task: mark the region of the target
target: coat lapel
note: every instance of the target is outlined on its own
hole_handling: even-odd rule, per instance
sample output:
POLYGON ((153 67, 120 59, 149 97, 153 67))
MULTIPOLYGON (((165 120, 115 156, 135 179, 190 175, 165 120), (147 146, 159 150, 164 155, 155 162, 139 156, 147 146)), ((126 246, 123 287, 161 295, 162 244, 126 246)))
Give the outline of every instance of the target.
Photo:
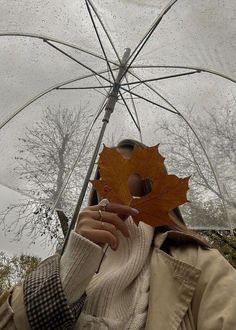
POLYGON ((145 330, 164 330, 162 329, 174 330, 178 329, 190 305, 201 271, 193 266, 185 262, 179 260, 159 249, 169 233, 165 233, 157 236, 155 240, 155 246, 152 253, 150 275, 150 284, 149 303, 147 319, 145 330))

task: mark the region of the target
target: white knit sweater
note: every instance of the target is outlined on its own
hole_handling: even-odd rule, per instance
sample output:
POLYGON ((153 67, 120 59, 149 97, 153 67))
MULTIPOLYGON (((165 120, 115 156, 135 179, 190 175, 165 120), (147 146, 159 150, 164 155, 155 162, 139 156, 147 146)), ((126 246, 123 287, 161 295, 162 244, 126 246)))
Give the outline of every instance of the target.
POLYGON ((103 253, 103 249, 96 244, 73 232, 70 239, 66 250, 61 260, 61 272, 62 284, 69 303, 77 300, 86 289, 87 298, 82 312, 75 327, 76 330, 86 329, 99 330, 107 329, 111 330, 144 329, 147 315, 149 284, 149 268, 151 253, 150 249, 154 231, 152 227, 142 222, 137 227, 130 216, 126 221, 130 234, 129 238, 125 237, 118 231, 120 241, 118 249, 115 251, 109 248, 108 249, 102 263, 99 273, 95 274, 103 253))

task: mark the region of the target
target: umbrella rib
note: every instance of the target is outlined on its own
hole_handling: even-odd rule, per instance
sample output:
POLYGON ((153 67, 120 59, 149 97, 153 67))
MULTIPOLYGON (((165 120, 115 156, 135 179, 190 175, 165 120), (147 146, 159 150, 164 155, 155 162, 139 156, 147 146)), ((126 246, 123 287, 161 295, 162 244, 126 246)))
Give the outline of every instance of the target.
POLYGON ((97 37, 101 48, 104 56, 106 60, 108 66, 114 82, 115 80, 115 78, 109 62, 106 54, 105 50, 101 41, 100 34, 99 36, 98 30, 95 24, 95 22, 92 15, 89 5, 88 0, 85 0, 86 6, 91 20, 97 37))
POLYGON ((130 109, 129 108, 129 107, 123 96, 121 92, 119 93, 123 101, 123 102, 129 113, 129 114, 131 117, 135 125, 139 132, 140 134, 141 132, 141 131, 140 127, 133 116, 130 109))
POLYGON ((156 78, 149 79, 145 80, 140 79, 140 80, 133 82, 121 84, 121 86, 124 86, 138 84, 142 83, 155 81, 167 79, 179 77, 183 76, 190 75, 197 73, 201 73, 200 72, 199 70, 195 70, 195 71, 186 72, 184 73, 176 74, 165 76, 160 77, 156 78))
MULTIPOLYGON (((128 97, 124 98, 127 100, 131 100, 134 99, 132 100, 136 99, 136 100, 140 98, 138 97, 132 97, 132 95, 129 99, 128 97)), ((122 93, 123 96, 126 92, 123 92, 125 93, 122 93)), ((121 99, 120 97, 119 100, 121 99)))
POLYGON ((166 107, 161 105, 146 98, 140 95, 130 91, 130 90, 125 89, 124 87, 119 87, 123 90, 131 94, 132 95, 139 97, 139 98, 144 100, 163 109, 173 113, 179 115, 179 113, 166 107))
POLYGON ((95 7, 91 0, 86 0, 90 5, 98 19, 108 39, 116 55, 119 62, 120 64, 121 62, 121 60, 118 53, 112 40, 106 29, 104 24, 103 23, 101 18, 98 13, 98 12, 95 7))
MULTIPOLYGON (((78 50, 87 54, 95 57, 104 61, 107 61, 102 56, 85 49, 79 47, 73 44, 56 39, 48 36, 36 34, 27 33, 11 32, 7 32, 5 33, 0 33, 0 37, 8 36, 9 37, 13 36, 17 37, 17 36, 21 37, 25 37, 39 39, 43 41, 45 40, 49 40, 56 43, 78 50)), ((108 61, 114 65, 116 65, 118 64, 110 60, 108 61)))
POLYGON ((64 51, 58 47, 52 44, 47 40, 45 39, 44 41, 50 46, 52 47, 64 55, 68 57, 85 68, 98 76, 105 80, 111 84, 113 83, 108 79, 104 77, 100 74, 95 71, 91 68, 79 61, 75 58, 64 51))
POLYGON ((29 198, 33 200, 39 201, 38 200, 38 199, 32 196, 32 193, 31 195, 24 192, 23 193, 19 190, 15 189, 14 187, 10 187, 10 186, 2 182, 0 182, 0 185, 13 191, 14 191, 19 194, 29 198))
MULTIPOLYGON (((123 93, 123 95, 127 93, 128 93, 141 85, 143 84, 141 83, 140 83, 136 85, 131 88, 129 88, 129 91, 123 93)), ((134 99, 138 99, 140 97, 137 97, 134 99)), ((131 94, 130 96, 132 97, 131 94)), ((130 71, 129 72, 130 74, 130 71)), ((126 98, 127 100, 127 97, 126 98)))
MULTIPOLYGON (((51 92, 51 91, 59 89, 59 87, 66 85, 70 83, 74 82, 88 78, 92 77, 97 74, 90 74, 80 77, 71 79, 60 83, 52 86, 41 92, 32 98, 28 101, 21 107, 17 110, 9 117, 2 123, 0 125, 0 129, 4 127, 8 122, 16 116, 27 107, 31 104, 45 95, 51 92)), ((106 73, 109 71, 107 70, 103 70, 98 73, 106 73)), ((118 68, 115 69, 118 70, 118 68)))
MULTIPOLYGON (((108 76, 109 80, 111 80, 110 73, 109 69, 108 71, 108 76)), ((108 69, 108 64, 107 67, 108 69)))
POLYGON ((154 22, 148 31, 145 35, 141 40, 140 42, 136 47, 130 56, 129 59, 133 58, 129 64, 125 72, 126 73, 129 69, 145 45, 161 21, 164 15, 166 15, 168 12, 172 7, 178 0, 171 0, 169 3, 162 11, 155 20, 154 22), (135 53, 136 51, 136 55, 135 53))
POLYGON ((104 96, 109 94, 108 93, 106 89, 104 88, 110 88, 113 86, 91 86, 89 87, 68 87, 56 88, 59 90, 96 90, 94 91, 98 92, 104 96), (98 90, 96 89, 104 89, 106 93, 107 94, 105 94, 98 90))
MULTIPOLYGON (((134 100, 134 99, 133 95, 130 94, 132 104, 135 114, 138 125, 140 129, 139 134, 140 132, 140 140, 142 143, 142 135, 140 123, 136 107, 134 100)), ((125 79, 127 83, 129 83, 129 79, 128 79, 127 75, 125 75, 125 79)), ((131 89, 129 85, 128 86, 129 91, 130 93, 131 89)))
POLYGON ((95 89, 96 92, 104 96, 108 96, 109 95, 106 90, 106 93, 104 93, 99 90, 95 89))
POLYGON ((110 85, 108 86, 96 86, 80 87, 60 87, 56 89, 60 90, 81 90, 94 89, 98 89, 111 88, 112 86, 110 85))
POLYGON ((135 66, 131 66, 130 69, 135 69, 139 68, 143 69, 148 68, 167 68, 184 69, 195 70, 199 72, 199 73, 204 72, 208 73, 221 77, 234 83, 236 83, 236 80, 231 77, 224 74, 207 68, 201 67, 190 66, 176 65, 133 65, 135 66))
MULTIPOLYGON (((104 89, 104 90, 107 95, 107 91, 100 81, 96 75, 95 77, 99 84, 102 89, 104 89)), ((95 91, 99 92, 96 88, 95 91)), ((107 87, 109 88, 113 87, 111 86, 107 87)), ((110 81, 110 76, 109 79, 110 81)))

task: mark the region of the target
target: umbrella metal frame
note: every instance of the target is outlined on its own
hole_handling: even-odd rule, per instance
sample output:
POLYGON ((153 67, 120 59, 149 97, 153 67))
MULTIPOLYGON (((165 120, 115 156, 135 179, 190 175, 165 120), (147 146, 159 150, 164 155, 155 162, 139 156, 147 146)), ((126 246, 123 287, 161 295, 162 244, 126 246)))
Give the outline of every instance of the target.
POLYGON ((210 159, 200 139, 192 126, 179 110, 148 83, 159 80, 177 78, 175 77, 190 75, 197 73, 205 73, 212 74, 236 83, 236 80, 224 74, 206 68, 190 66, 164 65, 133 65, 133 63, 161 21, 164 16, 178 0, 171 0, 158 16, 133 51, 132 53, 128 47, 125 51, 121 60, 110 36, 107 31, 99 14, 91 0, 85 0, 86 6, 94 28, 97 38, 102 50, 103 56, 82 48, 76 45, 43 35, 26 33, 10 32, 0 33, 0 37, 8 36, 33 38, 42 40, 48 45, 90 71, 90 74, 64 81, 50 87, 33 97, 2 123, 0 125, 0 130, 13 118, 34 102, 49 93, 56 90, 87 89, 93 89, 97 91, 104 89, 106 94, 101 106, 98 110, 82 143, 82 146, 75 163, 73 167, 66 178, 58 197, 52 208, 53 213, 59 200, 63 192, 75 166, 79 160, 86 142, 94 124, 105 108, 105 114, 102 120, 103 124, 96 145, 75 210, 65 241, 62 252, 64 251, 71 229, 73 229, 79 213, 99 150, 107 124, 118 100, 121 99, 140 134, 140 140, 142 140, 141 129, 137 112, 134 100, 136 97, 152 104, 181 117, 193 133, 202 149, 212 171, 218 189, 215 193, 220 197, 225 208, 224 198, 215 172, 210 159), (97 72, 63 50, 56 45, 66 46, 102 60, 106 62, 108 69, 97 72), (132 70, 137 68, 145 69, 156 68, 181 69, 185 71, 177 74, 173 74, 146 80, 140 78, 132 70), (104 47, 94 20, 93 13, 94 13, 107 37, 117 58, 118 63, 109 59, 106 54, 104 47), (157 95, 170 106, 170 108, 157 103, 139 94, 131 91, 136 87, 142 84, 157 95), (68 84, 86 79, 91 77, 100 78, 106 81, 107 85, 80 87, 64 87, 68 84), (136 118, 135 119, 124 97, 125 93, 129 93, 136 118), (130 82, 128 81, 127 73, 138 80, 130 82), (103 76, 109 72, 112 79, 103 76), (114 71, 118 71, 117 76, 114 76, 114 71), (121 82, 125 79, 126 83, 121 82), (187 72, 186 70, 192 70, 187 72))

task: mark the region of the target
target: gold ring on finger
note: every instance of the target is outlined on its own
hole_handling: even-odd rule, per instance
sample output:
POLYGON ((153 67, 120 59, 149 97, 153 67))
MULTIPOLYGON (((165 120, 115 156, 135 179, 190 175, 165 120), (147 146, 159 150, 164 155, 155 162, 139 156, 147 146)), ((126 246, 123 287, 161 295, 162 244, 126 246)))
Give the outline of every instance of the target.
POLYGON ((109 200, 105 198, 103 199, 99 202, 99 204, 100 210, 105 211, 106 211, 107 205, 109 204, 109 200))
POLYGON ((99 208, 98 213, 99 211, 100 218, 97 220, 102 221, 103 219, 102 212, 99 208))

